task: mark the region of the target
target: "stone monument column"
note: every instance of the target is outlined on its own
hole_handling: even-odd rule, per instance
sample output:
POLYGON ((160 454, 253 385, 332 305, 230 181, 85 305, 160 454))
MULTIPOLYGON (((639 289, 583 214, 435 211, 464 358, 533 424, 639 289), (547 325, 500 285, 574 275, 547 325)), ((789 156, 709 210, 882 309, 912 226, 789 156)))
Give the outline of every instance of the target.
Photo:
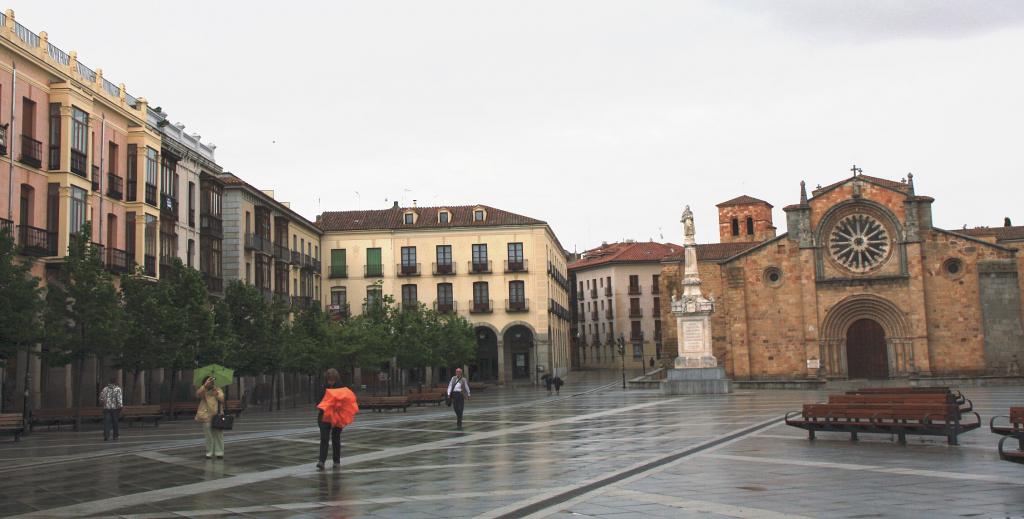
POLYGON ((678 356, 675 360, 675 369, 668 370, 666 379, 661 383, 662 393, 668 395, 691 394, 718 394, 731 392, 731 383, 725 376, 724 368, 719 367, 712 350, 710 317, 714 310, 714 301, 704 297, 701 288, 695 237, 695 230, 692 211, 687 205, 682 216, 684 231, 684 271, 681 297, 672 297, 671 310, 677 321, 678 356))

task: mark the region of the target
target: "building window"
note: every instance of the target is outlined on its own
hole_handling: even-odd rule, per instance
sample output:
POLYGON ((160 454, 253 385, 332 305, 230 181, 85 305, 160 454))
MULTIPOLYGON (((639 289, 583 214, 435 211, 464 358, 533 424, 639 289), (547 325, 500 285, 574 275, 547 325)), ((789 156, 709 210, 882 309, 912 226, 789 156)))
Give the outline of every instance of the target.
POLYGON ((776 267, 769 267, 764 270, 763 279, 766 284, 770 286, 777 286, 781 284, 782 278, 782 273, 780 269, 776 267))
POLYGON ((732 236, 739 236, 740 233, 739 222, 738 218, 732 218, 731 221, 731 230, 732 236))
POLYGON ((381 248, 368 248, 366 251, 366 271, 365 275, 369 277, 374 276, 378 277, 383 275, 382 261, 381 256, 381 248))
POLYGON ((526 310, 525 282, 520 280, 515 281, 510 281, 508 286, 509 294, 509 309, 516 310, 526 310))
POLYGON ((660 275, 654 274, 652 277, 652 294, 660 294, 660 275))
POLYGON ((127 212, 125 218, 125 249, 130 259, 129 268, 134 269, 133 263, 136 255, 136 243, 135 228, 136 212, 127 212))
POLYGON ((643 341, 642 330, 642 325, 641 321, 633 320, 635 321, 631 321, 630 340, 633 341, 643 341))
POLYGON ((482 209, 478 209, 473 211, 473 221, 476 222, 483 222, 485 219, 485 213, 482 209))
POLYGON ((449 313, 454 311, 453 291, 451 283, 441 283, 437 285, 437 298, 435 306, 435 310, 441 313, 449 313))
POLYGON ((404 214, 404 223, 407 225, 411 225, 414 223, 415 217, 414 213, 409 212, 404 214))
POLYGON ((347 303, 347 294, 346 287, 331 287, 330 304, 339 310, 343 310, 347 303))
POLYGON ((525 270, 524 254, 523 249, 523 244, 520 242, 515 242, 513 243, 508 243, 507 247, 508 251, 508 260, 507 271, 520 271, 525 270))
POLYGON ((748 216, 747 218, 746 216, 746 234, 749 235, 753 235, 754 233, 754 222, 752 217, 748 216))
POLYGON ((188 185, 187 204, 188 218, 188 226, 195 228, 195 186, 194 182, 189 182, 188 185))
POLYGON ((80 231, 86 220, 86 200, 87 192, 79 187, 71 186, 70 213, 70 226, 69 230, 71 234, 76 234, 80 231))
POLYGON ((653 314, 654 319, 659 317, 661 313, 660 304, 660 297, 654 297, 653 302, 653 314))
POLYGON ((247 262, 246 261, 245 268, 245 280, 246 284, 251 284, 251 263, 247 262))
POLYGON ((49 153, 48 162, 50 170, 56 170, 60 169, 61 126, 61 117, 60 113, 61 107, 60 103, 50 103, 49 108, 49 153))
POLYGON ((400 253, 401 255, 401 261, 402 273, 405 274, 414 273, 416 265, 416 247, 401 247, 400 253))
POLYGON ((146 170, 145 193, 145 203, 155 206, 157 205, 156 194, 158 183, 159 170, 158 153, 155 149, 147 147, 146 154, 146 170))
POLYGON ((487 244, 472 244, 472 270, 475 272, 485 272, 489 271, 488 264, 487 244))
POLYGON ((191 268, 194 264, 193 261, 195 250, 195 242, 192 238, 187 241, 187 266, 191 268))
POLYGON ((375 284, 367 287, 367 304, 372 307, 380 305, 382 301, 382 288, 379 284, 375 284))
POLYGON ((346 249, 331 249, 331 260, 329 273, 329 277, 336 278, 342 278, 347 277, 347 266, 346 249))
POLYGON ((111 141, 108 143, 108 147, 107 166, 108 164, 107 172, 112 175, 117 175, 118 169, 118 162, 119 148, 117 144, 111 141))
POLYGON ((402 306, 406 309, 411 309, 418 306, 417 285, 413 284, 406 284, 401 286, 402 306))
POLYGON ((137 144, 129 144, 128 147, 126 170, 126 188, 125 199, 128 201, 135 201, 137 198, 137 144))
POLYGON ((448 224, 450 220, 450 215, 451 214, 446 211, 441 211, 438 215, 438 222, 441 224, 448 224))

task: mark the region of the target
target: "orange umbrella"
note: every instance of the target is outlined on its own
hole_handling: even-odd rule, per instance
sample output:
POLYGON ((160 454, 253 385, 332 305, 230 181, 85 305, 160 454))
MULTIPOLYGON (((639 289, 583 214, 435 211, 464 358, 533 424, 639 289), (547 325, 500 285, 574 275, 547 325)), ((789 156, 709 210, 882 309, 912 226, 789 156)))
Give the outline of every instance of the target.
POLYGON ((340 388, 328 388, 324 397, 317 407, 323 411, 323 421, 331 424, 332 426, 340 428, 348 425, 352 423, 355 414, 359 412, 356 396, 350 389, 346 387, 340 388))

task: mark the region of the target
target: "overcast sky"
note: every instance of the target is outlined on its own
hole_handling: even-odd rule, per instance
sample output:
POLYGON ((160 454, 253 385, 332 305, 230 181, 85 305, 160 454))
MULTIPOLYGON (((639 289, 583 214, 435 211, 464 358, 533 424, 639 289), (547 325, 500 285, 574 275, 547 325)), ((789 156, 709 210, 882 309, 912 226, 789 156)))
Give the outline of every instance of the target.
POLYGON ((485 1, 245 2, 177 0, 173 2, 8 0, 22 25, 49 33, 50 41, 129 89, 217 146, 217 162, 312 219, 322 210, 386 208, 395 200, 423 205, 487 204, 548 221, 569 251, 625 238, 681 241, 682 206, 694 208, 699 242, 717 242, 716 203, 745 193, 772 202, 778 231, 785 231, 783 206, 797 202, 801 178, 812 188, 847 177, 854 162, 867 174, 898 180, 913 171, 918 193, 935 196, 935 224, 949 228, 1001 224, 1005 215, 1024 225, 1021 206, 1024 91, 1024 5, 1016 1, 716 1, 485 1))

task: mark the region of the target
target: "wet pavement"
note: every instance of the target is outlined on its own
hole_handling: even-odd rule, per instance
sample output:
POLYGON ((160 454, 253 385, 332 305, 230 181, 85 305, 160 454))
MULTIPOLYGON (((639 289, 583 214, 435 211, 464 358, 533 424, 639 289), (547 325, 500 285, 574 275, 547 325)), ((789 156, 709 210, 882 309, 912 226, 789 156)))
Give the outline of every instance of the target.
POLYGON ((987 426, 960 436, 961 446, 946 446, 944 438, 911 436, 905 447, 886 435, 862 435, 858 443, 839 433, 819 433, 817 441, 807 441, 805 432, 780 423, 783 413, 824 398, 825 392, 789 391, 740 391, 727 396, 663 397, 654 391, 622 390, 615 373, 573 373, 559 397, 532 388, 479 390, 467 404, 465 427, 457 431, 451 411, 443 406, 410 407, 408 412, 363 413, 342 433, 342 466, 319 473, 315 468, 318 438, 313 407, 268 413, 245 412, 226 436, 226 460, 204 460, 200 426, 187 419, 141 428, 123 428, 120 442, 103 442, 101 432, 37 432, 17 442, 0 440, 0 516, 177 518, 184 517, 399 517, 406 518, 475 517, 1024 517, 1024 466, 998 460, 995 435, 987 431, 988 418, 1024 401, 1023 388, 965 388, 987 426))

